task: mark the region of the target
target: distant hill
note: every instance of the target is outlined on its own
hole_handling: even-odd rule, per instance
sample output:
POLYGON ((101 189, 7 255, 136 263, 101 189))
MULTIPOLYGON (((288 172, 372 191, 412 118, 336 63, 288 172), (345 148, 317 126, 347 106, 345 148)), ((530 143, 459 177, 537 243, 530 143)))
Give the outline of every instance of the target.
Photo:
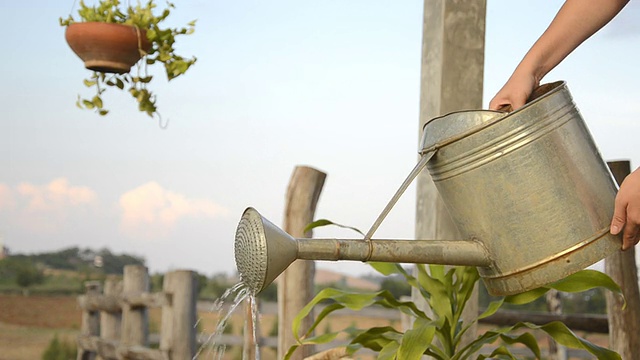
POLYGON ((15 260, 22 259, 29 260, 41 267, 52 269, 77 271, 82 272, 91 269, 99 269, 106 274, 122 274, 124 265, 145 265, 145 259, 141 257, 125 254, 114 254, 108 249, 95 250, 89 249, 80 249, 78 246, 69 248, 54 252, 46 252, 34 254, 12 254, 7 259, 11 258, 15 260))

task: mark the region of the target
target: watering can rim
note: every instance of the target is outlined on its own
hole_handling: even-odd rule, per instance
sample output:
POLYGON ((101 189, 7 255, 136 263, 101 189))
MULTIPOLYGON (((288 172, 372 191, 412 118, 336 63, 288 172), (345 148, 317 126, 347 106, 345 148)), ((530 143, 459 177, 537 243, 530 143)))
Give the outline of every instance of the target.
POLYGON ((423 126, 423 131, 421 145, 419 153, 423 155, 430 152, 434 152, 438 149, 466 137, 495 124, 506 118, 523 112, 537 103, 554 94, 567 88, 566 81, 561 80, 556 82, 546 83, 537 87, 523 106, 514 111, 502 110, 485 110, 487 109, 473 110, 469 109, 453 111, 433 118, 427 121, 423 126), (426 144, 427 127, 434 122, 445 118, 465 114, 486 114, 494 118, 480 125, 474 126, 458 134, 426 144))

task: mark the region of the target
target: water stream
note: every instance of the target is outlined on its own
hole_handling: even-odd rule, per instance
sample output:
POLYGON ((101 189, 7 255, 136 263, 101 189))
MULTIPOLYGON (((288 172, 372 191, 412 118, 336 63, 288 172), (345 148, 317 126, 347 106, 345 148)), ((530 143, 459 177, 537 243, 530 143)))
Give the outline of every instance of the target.
MULTIPOLYGON (((255 346, 255 359, 259 360, 259 348, 255 330, 258 319, 258 311, 255 297, 244 283, 241 282, 226 290, 224 294, 214 302, 210 312, 217 313, 218 318, 214 332, 208 336, 198 350, 192 360, 196 360, 201 355, 205 355, 205 358, 210 359, 221 360, 226 350, 226 345, 219 343, 230 318, 233 313, 243 301, 248 300, 251 307, 252 318, 253 322, 253 335, 255 346), (230 302, 227 307, 228 300, 230 302)), ((197 326, 201 319, 194 325, 197 326)))

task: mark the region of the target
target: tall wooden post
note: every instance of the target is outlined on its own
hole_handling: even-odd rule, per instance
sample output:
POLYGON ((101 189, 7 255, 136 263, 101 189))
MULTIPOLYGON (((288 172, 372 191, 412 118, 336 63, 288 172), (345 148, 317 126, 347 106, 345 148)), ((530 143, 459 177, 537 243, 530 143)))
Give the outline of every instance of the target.
POLYGON ((166 272, 163 282, 163 290, 170 302, 162 307, 160 350, 169 355, 169 358, 175 360, 191 360, 197 352, 196 335, 197 330, 194 326, 197 320, 197 304, 198 282, 197 275, 194 271, 184 270, 166 272))
MULTIPOLYGON (((618 251, 605 259, 605 272, 622 288, 627 305, 623 310, 623 300, 607 291, 606 297, 609 328, 609 348, 619 353, 624 360, 640 360, 640 351, 637 350, 640 343, 640 296, 638 284, 637 268, 635 258, 635 248, 624 251, 618 251)), ((607 163, 619 185, 630 172, 630 161, 617 161, 607 163)))
MULTIPOLYGON (((122 321, 122 339, 121 344, 124 346, 131 346, 138 345, 147 347, 148 343, 148 309, 145 307, 134 307, 126 304, 123 306, 122 321)), ((146 267, 139 265, 126 265, 124 268, 123 281, 123 297, 133 297, 149 291, 149 277, 146 267)))
MULTIPOLYGON (((422 128, 429 119, 454 111, 466 109, 478 109, 482 108, 484 60, 484 49, 486 6, 486 0, 462 0, 458 1, 436 0, 424 0, 424 15, 422 49, 419 140, 422 136, 422 128)), ((446 209, 427 171, 423 171, 417 178, 416 239, 457 239, 461 238, 446 209)), ((478 309, 477 295, 471 298, 466 309, 467 319, 476 318, 478 309)), ((475 329, 470 329, 468 338, 476 338, 475 329)), ((421 302, 420 294, 413 294, 414 302, 421 302)))
MULTIPOLYGON (((314 294, 314 282, 315 266, 313 261, 297 260, 279 277, 278 284, 278 352, 277 358, 281 359, 290 347, 296 343, 291 330, 291 325, 294 317, 312 298, 314 294)), ((295 238, 312 237, 311 232, 304 233, 304 228, 314 220, 316 206, 326 178, 326 174, 310 167, 299 166, 294 169, 287 191, 284 224, 283 229, 295 238)), ((310 346, 297 350, 290 359, 295 360, 300 360, 314 352, 310 346)), ((302 324, 301 331, 306 331, 310 326, 313 320, 309 319, 306 323, 302 324)))

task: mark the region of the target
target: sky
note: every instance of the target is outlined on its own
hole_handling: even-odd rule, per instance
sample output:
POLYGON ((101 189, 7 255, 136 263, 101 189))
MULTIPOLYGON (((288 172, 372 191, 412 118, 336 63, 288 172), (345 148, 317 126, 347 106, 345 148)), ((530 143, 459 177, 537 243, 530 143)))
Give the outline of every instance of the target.
MULTIPOLYGON (((178 38, 178 54, 199 58, 186 75, 168 83, 159 71, 150 87, 156 92, 160 114, 169 121, 168 129, 161 129, 157 120, 139 112, 130 94, 108 91, 103 98, 111 113, 105 117, 75 107, 77 95, 91 96, 81 81, 91 74, 66 44, 58 19, 78 10, 74 1, 25 0, 0 2, 0 24, 5 35, 0 74, 0 237, 13 253, 37 253, 75 246, 143 256, 152 272, 189 268, 208 275, 234 272, 233 245, 236 226, 245 207, 252 206, 277 225, 282 223, 287 185, 295 166, 310 166, 328 174, 315 216, 367 230, 417 161, 423 2, 418 0, 268 1, 177 0, 168 25, 181 26, 197 18, 195 34, 178 38)), ((618 17, 580 47, 542 81, 565 80, 605 160, 631 160, 633 169, 640 165, 640 69, 640 4, 632 0, 618 17)), ((487 0, 483 108, 504 83, 522 57, 552 19, 563 1, 525 1, 487 0)), ((412 239, 414 234, 415 189, 412 185, 377 232, 379 238, 412 239)), ((369 272, 364 264, 319 262, 317 266, 357 274, 369 272)), ((335 228, 321 228, 314 236, 354 238, 354 232, 335 228)))

